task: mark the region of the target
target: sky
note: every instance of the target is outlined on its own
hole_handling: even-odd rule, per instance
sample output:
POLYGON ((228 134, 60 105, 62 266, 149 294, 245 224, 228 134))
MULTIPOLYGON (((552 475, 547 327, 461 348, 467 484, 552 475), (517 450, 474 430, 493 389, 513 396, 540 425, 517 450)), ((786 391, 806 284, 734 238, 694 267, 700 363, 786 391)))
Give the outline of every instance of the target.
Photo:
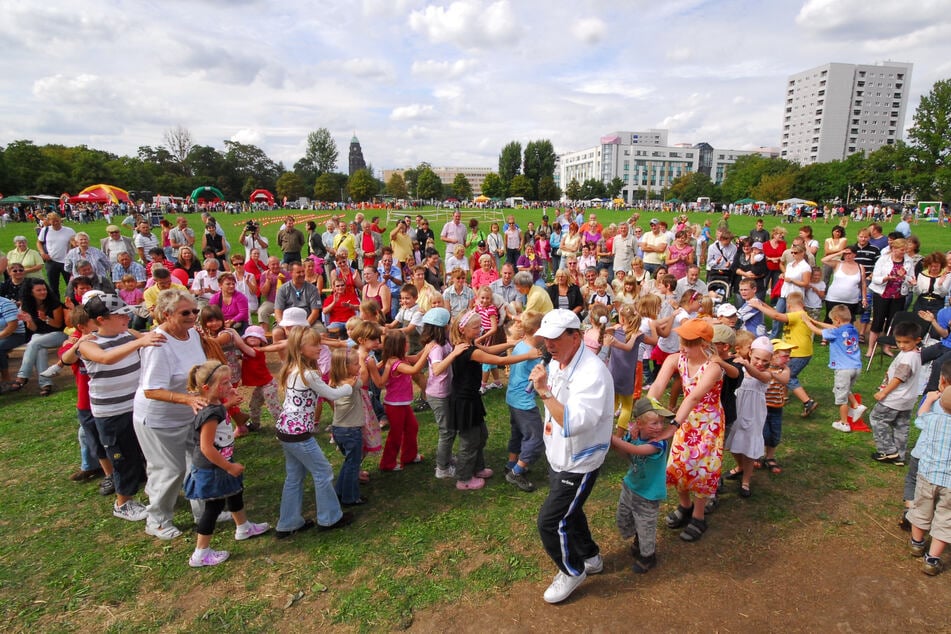
POLYGON ((509 141, 551 140, 557 153, 595 147, 602 135, 620 130, 669 129, 670 143, 707 142, 718 148, 743 149, 779 146, 786 79, 791 74, 829 62, 874 63, 888 60, 914 63, 906 129, 921 98, 937 80, 951 77, 951 16, 947 0, 571 0, 467 0, 428 2, 421 0, 81 0, 0 0, 2 51, 0 55, 0 146, 19 139, 91 147, 131 156, 140 145, 162 146, 164 132, 179 125, 189 130, 195 143, 224 149, 224 139, 254 144, 289 169, 303 156, 307 133, 325 126, 338 143, 340 171, 346 171, 348 144, 355 133, 376 172, 428 162, 435 166, 497 167, 500 150, 509 141))

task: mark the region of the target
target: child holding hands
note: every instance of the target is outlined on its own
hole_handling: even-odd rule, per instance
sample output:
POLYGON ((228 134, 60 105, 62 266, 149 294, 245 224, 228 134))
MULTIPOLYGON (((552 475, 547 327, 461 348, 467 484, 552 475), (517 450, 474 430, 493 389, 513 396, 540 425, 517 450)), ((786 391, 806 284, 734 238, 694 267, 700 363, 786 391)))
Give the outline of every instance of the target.
POLYGON ((633 411, 636 418, 636 429, 632 432, 625 432, 624 437, 612 436, 611 444, 614 449, 627 456, 631 465, 623 479, 616 517, 617 525, 623 539, 634 538, 630 553, 634 557, 633 572, 640 574, 646 573, 656 565, 656 528, 660 504, 666 497, 666 466, 669 443, 674 427, 664 424, 675 416, 672 412, 664 408, 654 399, 642 396, 634 405, 633 411))
POLYGON ((271 527, 266 523, 256 523, 248 521, 244 508, 242 492, 244 465, 234 461, 234 433, 224 404, 236 396, 229 367, 216 360, 211 360, 191 369, 188 378, 188 390, 201 396, 209 403, 197 413, 193 422, 196 438, 191 470, 184 482, 185 499, 205 501, 204 509, 198 522, 196 548, 189 560, 190 567, 214 566, 228 559, 229 551, 217 551, 210 548, 210 542, 218 516, 226 506, 236 523, 235 540, 242 541, 266 533, 271 527))

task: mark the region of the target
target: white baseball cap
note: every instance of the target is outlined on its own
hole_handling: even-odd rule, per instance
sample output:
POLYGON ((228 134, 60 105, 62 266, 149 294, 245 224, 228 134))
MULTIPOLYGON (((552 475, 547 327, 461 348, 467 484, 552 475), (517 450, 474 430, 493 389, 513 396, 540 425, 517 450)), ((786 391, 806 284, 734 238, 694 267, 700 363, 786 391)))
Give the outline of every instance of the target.
POLYGON ((537 336, 548 339, 555 339, 562 335, 566 329, 580 329, 580 321, 576 313, 570 310, 564 309, 556 309, 547 313, 543 318, 540 326, 536 334, 537 336))

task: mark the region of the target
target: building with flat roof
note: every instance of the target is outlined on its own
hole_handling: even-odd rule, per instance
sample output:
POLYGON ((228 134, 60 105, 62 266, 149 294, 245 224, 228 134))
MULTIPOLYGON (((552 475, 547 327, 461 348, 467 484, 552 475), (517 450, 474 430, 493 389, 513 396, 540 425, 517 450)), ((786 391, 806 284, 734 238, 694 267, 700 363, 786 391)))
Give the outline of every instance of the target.
MULTIPOLYGON (((467 179, 472 188, 474 198, 482 194, 482 185, 487 174, 497 171, 489 167, 433 167, 431 168, 446 188, 450 187, 458 174, 463 174, 467 179)), ((405 171, 415 168, 402 168, 398 169, 383 170, 383 178, 384 182, 388 182, 392 175, 397 174, 405 178, 405 171)))
POLYGON ((694 144, 684 143, 668 145, 668 130, 651 130, 647 132, 617 131, 601 137, 599 145, 558 155, 555 176, 556 183, 563 191, 573 179, 580 184, 589 179, 596 179, 606 184, 619 176, 624 183, 620 196, 628 203, 661 195, 678 178, 693 172, 706 173, 716 185, 722 183, 730 166, 741 156, 758 154, 769 157, 778 156, 779 150, 771 148, 761 148, 754 150, 717 149, 705 142, 694 144))
POLYGON ((868 153, 902 139, 912 68, 912 63, 884 62, 872 65, 830 63, 792 75, 787 79, 781 141, 781 157, 803 164, 841 160, 857 152, 868 153))

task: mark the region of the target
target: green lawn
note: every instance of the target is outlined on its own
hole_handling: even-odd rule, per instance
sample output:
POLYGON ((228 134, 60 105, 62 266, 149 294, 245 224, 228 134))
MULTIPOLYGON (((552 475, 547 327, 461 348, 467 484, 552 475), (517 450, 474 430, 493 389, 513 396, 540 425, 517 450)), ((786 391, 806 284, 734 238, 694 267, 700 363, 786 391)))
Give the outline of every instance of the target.
MULTIPOLYGON (((373 458, 365 462, 373 481, 363 490, 372 503, 359 509, 357 522, 349 529, 325 534, 309 533, 279 543, 271 535, 238 544, 232 539, 233 526, 220 525, 212 546, 232 550, 233 559, 213 569, 191 570, 186 564, 195 542, 191 532, 168 544, 145 536, 141 526, 112 518, 109 499, 98 496, 95 484, 74 484, 66 478, 78 465, 74 390, 58 388, 50 398, 40 400, 33 389, 0 397, 0 459, 5 475, 0 491, 0 613, 13 631, 195 632, 300 630, 304 618, 308 629, 336 626, 351 630, 386 631, 408 627, 420 611, 453 604, 462 598, 487 606, 524 580, 531 592, 539 595, 553 573, 535 534, 534 519, 545 492, 545 460, 534 466, 530 477, 541 489, 532 494, 521 493, 497 475, 483 491, 458 493, 451 483, 432 478, 436 432, 431 413, 421 414, 420 445, 427 462, 400 473, 378 474, 373 458)), ((900 505, 902 470, 871 463, 868 457, 873 448, 871 435, 835 433, 828 424, 835 418, 826 348, 816 347, 816 356, 800 378, 822 407, 808 420, 800 419, 797 401, 788 406, 778 458, 786 469, 781 477, 755 476, 755 495, 740 519, 746 530, 769 527, 780 535, 800 527, 805 510, 822 509, 847 494, 857 504, 886 492, 887 503, 872 503, 862 508, 871 522, 892 525, 900 505)), ((277 441, 266 431, 238 441, 238 459, 246 464, 246 504, 252 520, 276 523, 283 476, 283 458, 277 441)), ((625 462, 612 454, 588 505, 593 530, 599 541, 615 541, 613 514, 625 462)), ((501 391, 485 396, 491 433, 487 454, 489 465, 502 471, 509 420, 501 391)), ((876 364, 859 379, 858 390, 869 401, 886 366, 876 364)), ((947 242, 936 225, 919 225, 925 253, 947 242)), ((0 229, 0 244, 10 245, 26 224, 0 229)), ((723 543, 724 561, 743 552, 742 539, 723 543)), ((342 460, 323 433, 318 440, 336 468, 342 460)), ((233 241, 245 217, 221 217, 233 241)), ((175 518, 181 528, 192 526, 190 514, 182 504, 175 518)), ((734 232, 742 233, 752 226, 752 218, 732 218, 734 232)), ((601 221, 625 218, 628 213, 600 211, 601 221)), ((839 531, 836 524, 819 516, 820 530, 839 531)), ((307 489, 304 513, 313 514, 312 493, 307 489)), ((85 227, 101 236, 104 222, 85 227)), ((519 211, 520 223, 540 214, 519 211)), ((821 223, 816 232, 820 241, 829 233, 821 223)))

